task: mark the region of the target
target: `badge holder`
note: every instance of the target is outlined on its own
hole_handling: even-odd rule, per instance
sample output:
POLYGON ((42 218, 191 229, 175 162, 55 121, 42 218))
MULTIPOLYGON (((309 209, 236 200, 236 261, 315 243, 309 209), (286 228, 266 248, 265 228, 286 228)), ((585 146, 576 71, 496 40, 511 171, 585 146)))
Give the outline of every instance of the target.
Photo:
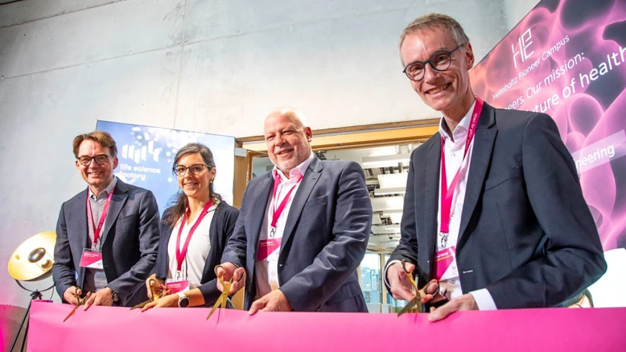
POLYGON ((182 292, 189 289, 189 281, 186 275, 182 275, 182 271, 177 271, 175 277, 176 278, 166 279, 166 288, 171 294, 175 294, 179 292, 182 292))
POLYGON ((103 270, 102 254, 101 252, 86 248, 84 249, 82 254, 80 263, 80 267, 86 268, 103 270))

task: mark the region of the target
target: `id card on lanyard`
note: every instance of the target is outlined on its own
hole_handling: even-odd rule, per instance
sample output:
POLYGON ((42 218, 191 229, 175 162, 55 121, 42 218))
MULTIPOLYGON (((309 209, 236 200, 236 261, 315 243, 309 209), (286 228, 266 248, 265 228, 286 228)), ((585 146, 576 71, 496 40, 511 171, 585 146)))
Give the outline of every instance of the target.
POLYGON ((459 184, 461 176, 466 177, 466 175, 461 175, 461 171, 476 131, 477 125, 484 103, 480 97, 476 97, 476 102, 471 117, 464 149, 463 159, 459 168, 456 172, 449 186, 448 187, 447 178, 444 146, 445 140, 443 136, 441 138, 441 169, 440 200, 441 204, 440 215, 440 249, 436 254, 436 272, 438 280, 450 278, 458 276, 458 271, 455 264, 455 246, 448 247, 448 240, 450 229, 450 221, 452 214, 451 210, 455 191, 459 184))
POLYGON ((293 185, 279 204, 278 199, 279 201, 278 187, 281 179, 279 174, 275 178, 272 199, 273 197, 272 205, 273 205, 271 221, 270 225, 269 238, 260 240, 257 252, 257 261, 263 261, 268 259, 270 255, 280 248, 282 242, 282 238, 275 238, 277 225, 278 221, 285 209, 292 193, 304 177, 300 174, 294 185, 293 185))
POLYGON ((89 224, 93 230, 93 239, 91 248, 85 248, 82 253, 81 260, 79 265, 82 267, 96 269, 103 269, 102 256, 98 243, 110 205, 115 188, 115 185, 108 195, 101 215, 97 226, 96 226, 93 215, 90 199, 89 190, 87 190, 87 194, 86 207, 89 224))
POLYGON ((212 204, 210 199, 205 205, 201 212, 189 231, 182 248, 181 247, 181 240, 183 228, 187 222, 188 216, 190 213, 189 207, 183 215, 177 236, 176 245, 176 254, 177 269, 174 274, 174 278, 168 279, 166 282, 166 286, 170 291, 172 293, 176 293, 189 289, 189 282, 187 272, 183 273, 182 268, 183 263, 185 260, 188 249, 192 236, 208 212, 212 204))

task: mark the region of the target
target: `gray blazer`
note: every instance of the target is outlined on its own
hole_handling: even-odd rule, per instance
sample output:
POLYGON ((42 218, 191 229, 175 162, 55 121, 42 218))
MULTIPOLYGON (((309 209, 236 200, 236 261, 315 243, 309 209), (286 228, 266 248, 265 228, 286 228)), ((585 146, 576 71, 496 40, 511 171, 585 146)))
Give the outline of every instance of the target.
MULTIPOLYGON (((102 236, 102 252, 104 269, 109 287, 118 294, 120 300, 117 305, 132 306, 145 300, 146 295, 145 282, 154 266, 158 251, 160 218, 157 204, 152 192, 123 182, 118 179, 111 202, 102 236)), ((83 287, 85 270, 79 266, 83 249, 87 247, 88 231, 86 204, 87 190, 79 193, 62 205, 57 225, 57 238, 54 258, 53 277, 58 294, 62 297, 66 289, 72 286, 83 287)))
MULTIPOLYGON (((316 156, 309 166, 292 202, 285 227, 278 264, 278 273, 280 288, 295 311, 367 312, 367 310, 355 271, 364 257, 370 233, 372 209, 361 166, 353 162, 335 161, 320 161, 316 156)), ((222 257, 222 262, 230 262, 246 269, 247 276, 245 298, 245 308, 249 308, 256 294, 255 261, 261 227, 274 181, 270 172, 253 179, 248 185, 243 198, 240 214, 233 233, 222 257)))
MULTIPOLYGON (((458 269, 463 293, 487 287, 498 308, 545 307, 554 306, 580 292, 599 278, 606 270, 602 248, 594 221, 583 197, 573 159, 560 138, 556 124, 547 114, 496 109, 485 103, 476 131, 456 251, 458 269)), ((402 237, 390 260, 408 259, 416 264, 422 285, 434 277, 434 258, 436 249, 440 162, 440 135, 438 133, 412 153, 402 221, 402 237)))

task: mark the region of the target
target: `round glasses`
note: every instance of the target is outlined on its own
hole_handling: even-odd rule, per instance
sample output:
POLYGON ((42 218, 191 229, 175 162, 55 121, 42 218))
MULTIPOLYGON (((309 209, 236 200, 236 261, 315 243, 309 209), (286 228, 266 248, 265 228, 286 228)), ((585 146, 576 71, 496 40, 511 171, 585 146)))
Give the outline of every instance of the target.
POLYGON ((95 160, 96 164, 101 165, 107 164, 108 159, 112 156, 104 154, 100 154, 92 157, 88 156, 82 156, 77 158, 78 162, 82 165, 84 166, 88 166, 91 164, 92 160, 95 160))
POLYGON ((417 61, 410 63, 404 68, 403 73, 405 73, 409 79, 414 81, 418 81, 422 80, 425 74, 426 68, 426 64, 430 64, 433 69, 437 71, 445 71, 450 67, 452 60, 451 54, 457 50, 465 44, 461 44, 457 46, 457 47, 450 51, 442 50, 436 52, 431 55, 428 60, 424 61, 417 61))
POLYGON ((184 176, 186 173, 188 169, 192 175, 196 175, 201 174, 205 167, 209 168, 208 167, 208 165, 204 164, 194 164, 187 167, 182 165, 178 165, 174 168, 173 169, 174 174, 178 176, 184 176))

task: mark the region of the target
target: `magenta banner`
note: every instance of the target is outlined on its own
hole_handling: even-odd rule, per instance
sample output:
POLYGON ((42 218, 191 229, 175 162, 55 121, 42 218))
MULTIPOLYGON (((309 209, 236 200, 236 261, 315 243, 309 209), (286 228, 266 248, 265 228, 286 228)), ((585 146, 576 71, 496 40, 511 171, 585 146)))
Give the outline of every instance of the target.
POLYGON ((557 123, 560 133, 576 164, 585 198, 596 222, 605 251, 618 247, 626 247, 626 157, 626 79, 626 0, 542 0, 471 72, 474 92, 495 107, 543 112, 552 116, 557 123))
POLYGON ((251 317, 244 311, 220 310, 206 321, 210 308, 179 309, 175 308, 154 309, 144 313, 119 307, 92 307, 86 312, 80 309, 64 324, 63 320, 72 309, 69 305, 35 302, 31 309, 28 343, 28 352, 55 351, 88 351, 92 352, 131 351, 204 351, 208 350, 241 351, 418 351, 443 349, 453 351, 622 351, 626 345, 626 335, 623 331, 626 324, 626 308, 569 309, 565 308, 459 312, 441 322, 431 323, 427 321, 427 314, 406 314, 399 318, 394 314, 337 313, 259 313, 251 317))

